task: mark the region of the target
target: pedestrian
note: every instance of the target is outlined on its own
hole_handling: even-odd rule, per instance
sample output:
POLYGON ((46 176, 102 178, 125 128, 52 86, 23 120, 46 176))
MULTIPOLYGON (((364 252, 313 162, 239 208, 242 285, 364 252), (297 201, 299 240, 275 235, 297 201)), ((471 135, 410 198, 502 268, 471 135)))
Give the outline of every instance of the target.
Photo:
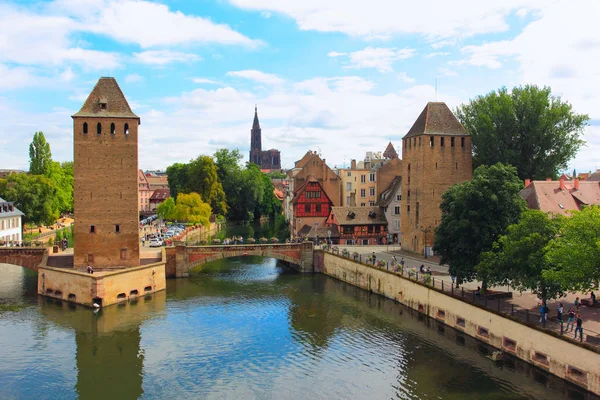
POLYGON ((400 263, 403 268, 405 265, 405 261, 403 257, 402 256, 400 263))
POLYGON ((375 252, 372 252, 372 255, 373 265, 377 264, 376 263, 376 256, 375 252))
POLYGON ((145 247, 145 237, 142 237, 141 242, 142 242, 142 246, 145 247))
POLYGON ((569 325, 571 328, 571 332, 574 328, 575 320, 575 310, 574 312, 573 308, 570 308, 568 312, 568 316, 567 325, 565 331, 569 331, 569 325))
POLYGON ((425 265, 421 264, 419 269, 421 274, 422 273, 424 272, 424 266, 425 265))
POLYGON ((580 341, 583 341, 583 334, 582 323, 582 319, 580 314, 577 314, 576 326, 575 330, 575 334, 574 339, 577 339, 577 335, 579 331, 580 337, 580 341))
POLYGON ((578 310, 579 310, 580 306, 580 302, 579 297, 576 297, 576 299, 574 303, 575 308, 578 310))
POLYGON ((544 322, 545 324, 548 320, 548 315, 550 310, 546 302, 544 300, 544 322))
POLYGON ((93 274, 93 270, 91 266, 91 265, 88 264, 87 269, 87 273, 89 274, 93 274))
POLYGON ((562 318, 563 312, 563 304, 561 303, 560 302, 557 311, 557 319, 559 323, 561 323, 563 322, 562 318))
POLYGON ((594 292, 592 290, 590 297, 591 297, 592 305, 593 307, 596 303, 596 296, 594 292))

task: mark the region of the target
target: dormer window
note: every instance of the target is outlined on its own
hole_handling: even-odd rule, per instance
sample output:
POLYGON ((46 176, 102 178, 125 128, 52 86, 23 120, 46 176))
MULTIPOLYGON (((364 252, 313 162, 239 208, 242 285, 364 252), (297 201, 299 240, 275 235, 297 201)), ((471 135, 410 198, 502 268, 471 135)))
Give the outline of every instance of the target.
POLYGON ((100 98, 99 101, 99 106, 101 110, 106 110, 107 108, 107 99, 105 98, 100 98))

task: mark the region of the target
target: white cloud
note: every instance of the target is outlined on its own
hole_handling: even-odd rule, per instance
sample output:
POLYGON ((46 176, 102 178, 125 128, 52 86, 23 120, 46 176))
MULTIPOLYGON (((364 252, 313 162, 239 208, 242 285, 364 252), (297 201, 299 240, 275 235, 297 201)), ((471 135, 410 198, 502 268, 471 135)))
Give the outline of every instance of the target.
POLYGON ((410 77, 405 73, 407 72, 401 72, 399 73, 398 74, 398 78, 404 82, 405 83, 411 83, 415 82, 415 79, 410 77))
POLYGON ((276 75, 272 74, 264 73, 260 71, 254 70, 243 70, 241 71, 231 71, 227 72, 227 76, 239 77, 250 80, 269 85, 278 85, 283 83, 284 81, 276 75))
POLYGON ((69 82, 73 80, 76 76, 72 69, 69 67, 67 67, 60 75, 60 79, 65 82, 69 82))
POLYGON ((142 76, 136 73, 134 73, 127 75, 124 79, 126 83, 136 83, 141 82, 145 79, 142 76))
POLYGON ((440 56, 446 56, 450 54, 449 52, 433 52, 431 53, 430 53, 425 56, 426 58, 430 58, 440 56))
POLYGON ((261 17, 266 18, 264 19, 269 19, 272 15, 271 13, 266 11, 262 11, 261 13, 261 17))
POLYGON ((407 34, 419 34, 431 39, 439 39, 457 37, 467 37, 481 34, 503 32, 510 29, 506 19, 518 10, 536 10, 554 1, 550 0, 487 0, 424 1, 420 2, 406 1, 372 0, 368 2, 337 0, 324 1, 320 0, 228 0, 233 4, 239 7, 252 10, 267 10, 287 15, 295 20, 300 29, 327 32, 340 32, 353 36, 359 36, 367 38, 384 38, 394 35, 407 34))
MULTIPOLYGON (((392 72, 393 70, 392 64, 397 61, 406 59, 412 57, 415 53, 415 49, 410 49, 406 48, 402 49, 390 48, 384 48, 366 47, 365 49, 354 52, 348 54, 350 63, 345 68, 355 69, 370 68, 374 68, 381 72, 392 72)), ((330 57, 338 57, 346 55, 345 53, 331 52, 327 55, 330 57)))
POLYGON ((194 78, 191 80, 195 83, 200 84, 207 84, 220 85, 221 83, 217 81, 205 78, 194 78))
POLYGON ((36 75, 30 68, 18 67, 11 68, 0 63, 0 75, 3 79, 0 79, 0 90, 18 89, 26 87, 37 86, 45 82, 45 79, 36 75))
POLYGON ((186 53, 168 50, 150 50, 139 53, 133 53, 134 59, 144 64, 159 66, 164 66, 171 63, 178 62, 192 62, 202 60, 202 58, 195 54, 191 53, 186 53))

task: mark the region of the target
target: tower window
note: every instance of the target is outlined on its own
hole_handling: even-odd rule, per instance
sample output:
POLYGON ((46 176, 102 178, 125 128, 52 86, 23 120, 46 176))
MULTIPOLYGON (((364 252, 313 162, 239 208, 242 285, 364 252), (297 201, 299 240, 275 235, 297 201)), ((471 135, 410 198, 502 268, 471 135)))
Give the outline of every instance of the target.
POLYGON ((421 144, 421 137, 419 137, 418 140, 418 145, 420 148, 421 144))
POLYGON ((461 147, 463 147, 464 149, 465 145, 465 138, 463 137, 461 137, 461 147))
POLYGON ((432 136, 430 136, 430 148, 433 148, 434 146, 434 137, 432 136))
POLYGON ((458 169, 458 164, 456 161, 455 165, 455 169, 458 169))
POLYGON ((120 225, 118 224, 116 225, 115 226, 115 232, 118 233, 120 232, 120 225))
POLYGON ((408 167, 408 171, 412 170, 411 169, 411 165, 409 162, 408 167))
POLYGON ((90 227, 90 233, 96 233, 95 228, 94 224, 93 226, 92 224, 90 227))
POLYGON ((408 144, 409 150, 412 146, 412 142, 410 138, 408 140, 408 144))
POLYGON ((111 123, 110 130, 111 135, 114 135, 116 130, 115 125, 114 123, 111 123))
POLYGON ((102 132, 102 126, 100 122, 98 122, 97 125, 97 134, 101 134, 102 132))
POLYGON ((438 162, 436 162, 435 167, 436 165, 436 171, 438 168, 438 162))
POLYGON ((455 138, 453 137, 450 138, 450 143, 451 147, 454 147, 455 143, 455 138))
POLYGON ((445 138, 443 137, 441 137, 440 140, 440 146, 443 147, 444 147, 445 142, 445 138))
POLYGON ((415 148, 416 147, 416 143, 417 139, 416 136, 413 140, 413 144, 415 148))
POLYGON ((124 128, 124 134, 127 135, 129 134, 129 127, 128 123, 125 123, 124 128))
POLYGON ((84 122, 83 125, 83 134, 88 134, 88 126, 87 122, 84 122))

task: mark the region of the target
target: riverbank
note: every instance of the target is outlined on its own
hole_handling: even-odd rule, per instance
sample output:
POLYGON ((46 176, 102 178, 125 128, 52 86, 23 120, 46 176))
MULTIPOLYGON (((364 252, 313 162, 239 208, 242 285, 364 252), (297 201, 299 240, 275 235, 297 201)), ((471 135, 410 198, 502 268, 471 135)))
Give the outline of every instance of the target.
POLYGON ((315 272, 319 272, 350 284, 394 300, 498 349, 508 353, 596 394, 600 394, 600 366, 597 362, 599 353, 590 346, 583 344, 576 344, 523 324, 510 318, 456 298, 429 286, 374 267, 356 262, 340 256, 318 250, 315 254, 315 272))

